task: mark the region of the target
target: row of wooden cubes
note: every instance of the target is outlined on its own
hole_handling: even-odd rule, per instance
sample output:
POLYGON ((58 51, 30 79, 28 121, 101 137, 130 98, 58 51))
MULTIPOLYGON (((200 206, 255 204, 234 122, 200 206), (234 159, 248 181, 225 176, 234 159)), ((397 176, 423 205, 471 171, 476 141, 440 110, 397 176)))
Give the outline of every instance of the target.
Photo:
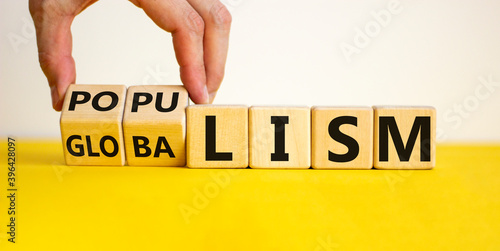
POLYGON ((193 168, 284 168, 304 169, 311 167, 318 169, 369 169, 373 167, 381 169, 432 169, 435 165, 435 109, 431 107, 315 107, 274 107, 214 105, 189 105, 188 94, 184 87, 163 85, 126 87, 117 85, 71 85, 67 91, 60 121, 65 158, 68 165, 125 165, 156 166, 187 166, 193 168))

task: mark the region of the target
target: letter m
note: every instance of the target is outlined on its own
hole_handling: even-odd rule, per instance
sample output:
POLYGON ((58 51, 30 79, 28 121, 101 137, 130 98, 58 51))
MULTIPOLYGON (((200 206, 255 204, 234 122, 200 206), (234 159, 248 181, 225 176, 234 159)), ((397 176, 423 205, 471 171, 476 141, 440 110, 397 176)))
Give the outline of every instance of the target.
POLYGON ((431 118, 427 116, 416 117, 413 124, 405 147, 399 130, 394 117, 392 116, 381 116, 379 119, 379 161, 388 161, 389 156, 389 147, 388 143, 389 139, 389 131, 393 140, 395 148, 398 154, 400 161, 409 161, 418 135, 420 130, 420 161, 427 162, 431 160, 431 118))

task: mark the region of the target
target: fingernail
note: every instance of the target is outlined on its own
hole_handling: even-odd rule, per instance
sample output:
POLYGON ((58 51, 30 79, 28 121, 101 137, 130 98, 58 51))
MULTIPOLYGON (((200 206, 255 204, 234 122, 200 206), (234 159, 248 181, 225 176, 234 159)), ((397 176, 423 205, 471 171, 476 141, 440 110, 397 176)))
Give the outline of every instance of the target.
POLYGON ((56 86, 52 86, 51 89, 51 95, 53 108, 55 109, 58 104, 60 100, 60 96, 58 90, 56 86))
POLYGON ((217 93, 217 91, 215 91, 209 94, 209 102, 212 103, 213 103, 214 100, 217 93))
POLYGON ((204 86, 203 96, 204 104, 208 104, 210 101, 210 97, 208 91, 207 86, 204 86))

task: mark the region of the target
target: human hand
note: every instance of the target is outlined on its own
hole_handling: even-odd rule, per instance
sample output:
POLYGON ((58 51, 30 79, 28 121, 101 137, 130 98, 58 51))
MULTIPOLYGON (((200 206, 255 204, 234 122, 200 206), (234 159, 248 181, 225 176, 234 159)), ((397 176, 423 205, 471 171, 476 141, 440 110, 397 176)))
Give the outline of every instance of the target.
MULTIPOLYGON (((211 103, 214 98, 223 78, 228 46, 231 15, 222 3, 218 0, 129 0, 142 9, 159 27, 172 34, 175 53, 180 69, 180 77, 190 96, 195 103, 211 103)), ((40 65, 47 78, 51 91, 53 108, 59 112, 62 108, 65 94, 69 85, 75 83, 76 77, 75 63, 72 54, 72 37, 70 28, 74 17, 98 0, 29 0, 29 7, 36 29, 38 49, 40 65)))

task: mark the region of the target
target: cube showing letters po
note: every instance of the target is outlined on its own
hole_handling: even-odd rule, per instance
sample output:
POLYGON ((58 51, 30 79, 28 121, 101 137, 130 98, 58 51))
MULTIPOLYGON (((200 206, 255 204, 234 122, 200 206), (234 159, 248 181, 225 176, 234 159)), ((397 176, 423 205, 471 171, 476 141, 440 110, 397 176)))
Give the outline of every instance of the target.
POLYGON ((188 105, 189 99, 186 89, 182 86, 156 85, 148 86, 133 86, 129 87, 126 100, 123 123, 124 137, 127 160, 129 165, 170 166, 185 166, 186 151, 185 147, 186 129, 185 109, 188 105))
POLYGON ((248 107, 244 106, 202 105, 196 105, 187 107, 187 166, 191 168, 246 168, 248 165, 248 107))
POLYGON ((277 168, 306 169, 310 167, 310 132, 310 109, 307 107, 263 107, 255 106, 250 108, 249 113, 249 135, 250 139, 249 150, 249 163, 251 168, 277 168))
POLYGON ((65 160, 67 165, 125 165, 125 160, 124 147, 122 135, 122 120, 126 91, 126 86, 122 85, 70 85, 67 90, 61 114, 60 123, 65 160))
POLYGON ((316 169, 371 169, 373 165, 373 109, 370 107, 312 107, 312 140, 311 144, 312 150, 312 167, 316 169))
POLYGON ((388 106, 375 106, 374 109, 374 167, 378 169, 432 169, 435 165, 435 158, 436 152, 435 148, 436 130, 436 110, 432 107, 410 107, 388 106))

